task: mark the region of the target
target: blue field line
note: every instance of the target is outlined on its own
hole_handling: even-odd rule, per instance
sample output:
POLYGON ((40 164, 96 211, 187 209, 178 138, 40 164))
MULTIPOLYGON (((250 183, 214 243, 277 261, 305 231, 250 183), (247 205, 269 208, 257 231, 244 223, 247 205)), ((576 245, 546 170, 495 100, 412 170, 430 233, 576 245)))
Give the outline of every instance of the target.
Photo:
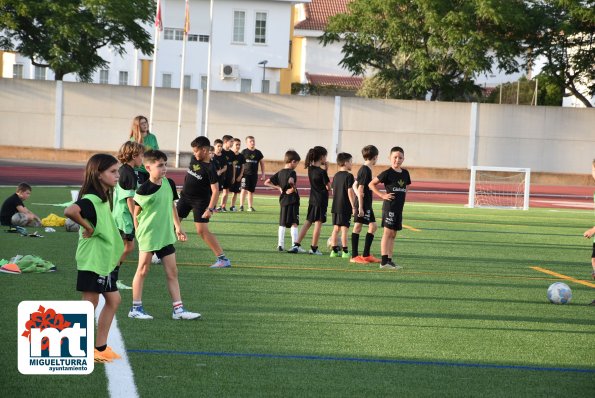
POLYGON ((303 360, 328 361, 393 364, 456 367, 480 368, 491 369, 505 369, 548 372, 594 373, 595 369, 567 368, 538 367, 530 366, 463 363, 435 361, 426 361, 406 360, 341 357, 318 356, 312 355, 286 355, 274 354, 242 353, 189 351, 155 350, 127 349, 127 353, 154 354, 179 355, 198 356, 227 357, 263 358, 272 359, 290 359, 303 360))

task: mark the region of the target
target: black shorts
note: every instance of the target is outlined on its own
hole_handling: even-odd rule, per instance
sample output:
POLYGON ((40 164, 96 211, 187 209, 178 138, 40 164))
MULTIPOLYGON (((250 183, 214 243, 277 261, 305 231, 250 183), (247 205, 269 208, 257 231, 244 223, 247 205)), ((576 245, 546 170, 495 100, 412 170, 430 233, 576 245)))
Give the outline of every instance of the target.
POLYGON ((200 200, 191 200, 184 198, 180 198, 177 203, 176 208, 179 218, 182 219, 186 218, 192 210, 194 218, 194 222, 199 223, 208 223, 209 219, 202 218, 202 216, 208 208, 208 202, 200 200))
POLYGON ((160 259, 161 259, 167 256, 175 253, 175 248, 173 244, 170 244, 158 250, 151 252, 154 254, 160 259))
POLYGON ((367 225, 371 224, 376 222, 375 215, 373 209, 364 209, 364 217, 354 216, 354 222, 357 223, 367 225))
POLYGON ((595 241, 593 244, 592 258, 595 258, 595 241))
POLYGON ((283 226, 288 228, 295 224, 299 226, 299 203, 285 206, 281 206, 279 221, 279 226, 283 226))
POLYGON ((325 207, 323 208, 318 206, 310 205, 308 206, 307 219, 307 220, 313 223, 317 221, 319 221, 323 223, 325 223, 327 219, 327 208, 325 207))
POLYGON ((130 234, 126 234, 124 231, 120 230, 119 229, 120 236, 121 236, 123 240, 130 241, 134 241, 135 237, 135 231, 134 228, 130 234))
POLYGON ((241 191, 241 183, 239 182, 235 182, 229 187, 230 192, 235 193, 240 193, 241 191))
POLYGON ((241 188, 250 192, 254 193, 257 183, 258 179, 258 175, 254 174, 255 175, 246 175, 242 177, 241 182, 241 188))
POLYGON ((382 227, 398 231, 402 230, 402 212, 395 212, 391 211, 383 210, 382 217, 382 227))
POLYGON ((342 214, 332 213, 332 222, 333 226, 350 227, 351 214, 342 214))
POLYGON ((116 283, 118 279, 118 270, 114 269, 108 276, 101 276, 94 272, 90 271, 83 271, 79 270, 77 276, 77 283, 76 287, 77 291, 101 293, 118 291, 116 283))

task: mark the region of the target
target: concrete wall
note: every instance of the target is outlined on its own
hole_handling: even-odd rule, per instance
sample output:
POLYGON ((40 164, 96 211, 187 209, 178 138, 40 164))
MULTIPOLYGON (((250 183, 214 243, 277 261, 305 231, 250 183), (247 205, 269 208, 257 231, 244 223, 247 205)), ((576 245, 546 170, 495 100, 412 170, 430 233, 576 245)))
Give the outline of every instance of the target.
MULTIPOLYGON (((343 151, 351 153, 356 163, 361 163, 360 148, 368 144, 375 144, 380 150, 379 165, 388 165, 388 152, 392 146, 399 145, 405 149, 407 167, 463 170, 468 166, 470 137, 476 136, 475 164, 486 166, 529 167, 535 172, 589 174, 591 162, 595 156, 595 109, 478 104, 475 116, 472 104, 347 98, 288 96, 211 92, 208 136, 213 139, 228 133, 243 139, 247 135, 256 136, 257 145, 269 160, 281 160, 286 150, 292 147, 305 157, 308 148, 318 144, 328 148, 330 154, 343 151)), ((137 114, 149 114, 150 88, 70 83, 64 82, 62 149, 115 151, 127 139, 131 120, 137 114)), ((56 141, 54 132, 55 82, 6 79, 0 79, 0 146, 27 146, 52 149, 56 141)), ((157 90, 153 125, 161 148, 171 152, 176 151, 178 89, 161 89, 157 90)), ((204 121, 204 101, 199 101, 197 90, 185 90, 180 148, 182 152, 190 152, 189 142, 202 130, 197 121, 204 121)))

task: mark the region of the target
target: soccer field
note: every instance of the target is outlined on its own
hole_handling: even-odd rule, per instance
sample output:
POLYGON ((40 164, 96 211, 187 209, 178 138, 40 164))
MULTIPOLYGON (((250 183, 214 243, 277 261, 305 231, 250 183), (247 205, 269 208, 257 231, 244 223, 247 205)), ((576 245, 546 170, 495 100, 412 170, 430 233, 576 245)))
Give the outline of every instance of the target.
MULTIPOLYGON (((521 397, 548 396, 591 397, 595 386, 595 307, 587 305, 595 298, 595 281, 590 280, 591 242, 582 237, 583 231, 593 225, 593 211, 537 209, 522 211, 471 209, 456 205, 407 203, 403 214, 406 227, 396 238, 395 259, 404 269, 396 271, 378 269, 378 265, 350 264, 346 259, 330 258, 324 247, 331 230, 330 222, 324 225, 320 243, 324 256, 276 252, 278 200, 271 196, 257 196, 255 203, 256 213, 217 213, 210 224, 234 266, 229 269, 209 269, 215 258, 196 234, 192 221, 182 222, 189 241, 176 245, 182 295, 186 308, 204 315, 201 321, 173 321, 163 270, 156 264, 145 282, 143 301, 146 310, 156 319, 148 321, 127 318, 132 291, 123 291, 117 320, 140 397, 251 396, 384 396, 521 397), (551 305, 546 298, 547 286, 563 277, 574 293, 569 305, 551 305)), ((44 233, 45 238, 28 238, 2 232, 0 240, 0 257, 7 259, 17 254, 36 254, 58 265, 57 273, 12 275, 0 274, 0 287, 5 303, 1 307, 3 348, 1 352, 3 396, 109 396, 106 369, 114 364, 98 364, 89 376, 24 376, 17 371, 17 305, 24 300, 75 300, 81 297, 75 290, 76 270, 74 259, 78 234, 64 232, 44 233)), ((27 206, 41 216, 62 212, 62 208, 34 203, 63 203, 70 199, 69 188, 35 188, 27 206)), ((122 267, 120 278, 129 285, 136 269, 136 254, 122 267)), ((379 256, 380 230, 372 247, 373 254, 379 256)), ((0 187, 0 197, 5 198, 15 189, 0 187)), ((307 198, 302 198, 302 216, 306 214, 307 198)), ((380 201, 375 201, 375 214, 380 215, 380 201)), ((308 247, 310 235, 302 243, 308 247)))

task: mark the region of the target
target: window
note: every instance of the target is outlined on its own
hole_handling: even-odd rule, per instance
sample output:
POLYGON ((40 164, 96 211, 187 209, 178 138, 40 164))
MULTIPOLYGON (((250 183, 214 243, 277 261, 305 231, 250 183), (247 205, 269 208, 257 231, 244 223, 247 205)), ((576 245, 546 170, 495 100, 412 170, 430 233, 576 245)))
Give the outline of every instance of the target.
POLYGON ((245 11, 234 11, 233 37, 232 41, 235 43, 245 43, 245 15, 246 15, 245 11))
POLYGON ((100 84, 108 84, 109 82, 109 70, 100 70, 99 81, 100 84))
POLYGON ((202 90, 206 90, 207 89, 208 77, 206 75, 202 75, 204 76, 201 76, 201 80, 200 87, 202 90))
POLYGON ((175 29, 174 32, 174 40, 182 41, 183 39, 184 33, 183 29, 175 29))
POLYGON ((184 75, 184 89, 190 89, 191 87, 191 75, 184 75))
POLYGON ((255 29, 255 33, 254 42, 258 44, 266 44, 266 33, 267 13, 265 12, 256 12, 255 29))
POLYGON ((126 71, 119 71, 119 85, 128 85, 128 72, 126 71))
POLYGON ((188 41, 191 42, 197 42, 198 40, 199 35, 193 34, 189 34, 188 37, 188 41))
POLYGON ((174 40, 174 30, 176 29, 169 28, 165 28, 164 31, 164 40, 174 40))
POLYGON ((270 93, 270 81, 268 80, 263 80, 262 83, 262 88, 261 86, 262 91, 260 92, 265 93, 270 93))
POLYGON ((250 79, 241 79, 241 89, 240 91, 244 93, 250 93, 251 91, 252 80, 250 79))
POLYGON ((23 77, 23 74, 24 68, 23 64, 14 64, 13 67, 13 78, 20 79, 24 78, 23 77))
POLYGON ((173 75, 164 73, 162 76, 162 87, 169 88, 173 87, 172 86, 172 76, 173 75))
POLYGON ((36 66, 34 68, 34 79, 39 80, 46 80, 46 67, 42 67, 36 66))
POLYGON ((209 41, 209 35, 198 35, 198 41, 200 42, 204 42, 208 43, 209 41))

